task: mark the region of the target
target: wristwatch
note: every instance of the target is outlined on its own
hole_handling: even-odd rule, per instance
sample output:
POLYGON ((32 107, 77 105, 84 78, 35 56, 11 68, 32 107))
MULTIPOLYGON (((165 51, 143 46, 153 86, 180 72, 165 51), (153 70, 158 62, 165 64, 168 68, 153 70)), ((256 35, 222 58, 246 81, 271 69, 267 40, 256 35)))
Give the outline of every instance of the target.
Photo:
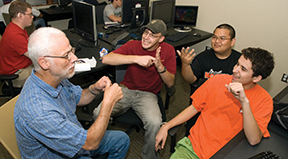
POLYGON ((164 70, 158 73, 161 74, 166 72, 166 67, 164 65, 164 70))

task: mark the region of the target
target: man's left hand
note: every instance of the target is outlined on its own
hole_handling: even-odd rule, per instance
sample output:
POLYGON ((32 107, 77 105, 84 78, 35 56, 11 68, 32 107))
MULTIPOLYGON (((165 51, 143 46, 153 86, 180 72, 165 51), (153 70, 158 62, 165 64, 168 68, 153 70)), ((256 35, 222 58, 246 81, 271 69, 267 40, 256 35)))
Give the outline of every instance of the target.
POLYGON ((162 72, 164 69, 164 67, 161 61, 160 53, 161 51, 161 47, 158 47, 156 51, 155 59, 154 64, 157 69, 158 72, 162 72))
POLYGON ((237 99, 242 103, 248 101, 248 100, 245 93, 244 88, 242 84, 238 82, 231 82, 233 83, 225 84, 225 85, 229 92, 231 92, 236 99, 237 99))

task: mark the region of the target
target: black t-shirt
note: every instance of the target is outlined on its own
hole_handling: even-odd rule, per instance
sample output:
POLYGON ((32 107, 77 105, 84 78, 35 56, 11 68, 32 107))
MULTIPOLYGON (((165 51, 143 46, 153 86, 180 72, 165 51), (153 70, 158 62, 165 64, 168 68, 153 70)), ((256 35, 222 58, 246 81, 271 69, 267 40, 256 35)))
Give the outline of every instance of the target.
POLYGON ((211 50, 206 50, 195 57, 192 62, 191 67, 193 71, 195 76, 199 79, 201 78, 208 79, 214 75, 219 74, 232 74, 233 68, 238 61, 238 60, 241 55, 241 53, 237 51, 232 49, 232 53, 231 54, 228 58, 224 59, 219 59, 215 54, 213 49, 209 49, 211 50))

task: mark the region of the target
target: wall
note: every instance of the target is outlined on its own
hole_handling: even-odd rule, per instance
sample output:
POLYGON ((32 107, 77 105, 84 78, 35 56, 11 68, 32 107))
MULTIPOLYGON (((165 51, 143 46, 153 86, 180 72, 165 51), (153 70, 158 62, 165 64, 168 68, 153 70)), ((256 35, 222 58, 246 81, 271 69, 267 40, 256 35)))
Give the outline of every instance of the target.
POLYGON ((260 47, 274 53, 276 65, 270 77, 258 83, 269 92, 272 97, 273 97, 284 88, 288 85, 280 80, 284 72, 288 73, 288 52, 286 48, 288 37, 288 1, 286 0, 234 0, 176 0, 176 5, 199 5, 198 19, 196 28, 197 28, 210 32, 212 32, 216 26, 222 23, 230 23, 236 30, 236 42, 234 49, 241 51, 241 49, 249 47, 260 47))

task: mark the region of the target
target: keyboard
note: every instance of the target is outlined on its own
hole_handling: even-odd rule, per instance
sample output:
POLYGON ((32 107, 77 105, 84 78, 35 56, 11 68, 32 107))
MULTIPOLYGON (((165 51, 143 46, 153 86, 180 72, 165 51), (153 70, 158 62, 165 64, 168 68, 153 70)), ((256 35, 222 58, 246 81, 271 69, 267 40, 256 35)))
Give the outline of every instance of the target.
POLYGON ((266 151, 262 152, 256 155, 249 158, 250 159, 281 159, 281 157, 277 156, 277 155, 270 151, 266 151))
POLYGON ((189 35, 189 32, 177 32, 177 33, 169 35, 165 38, 168 40, 174 42, 178 41, 184 38, 189 35))

